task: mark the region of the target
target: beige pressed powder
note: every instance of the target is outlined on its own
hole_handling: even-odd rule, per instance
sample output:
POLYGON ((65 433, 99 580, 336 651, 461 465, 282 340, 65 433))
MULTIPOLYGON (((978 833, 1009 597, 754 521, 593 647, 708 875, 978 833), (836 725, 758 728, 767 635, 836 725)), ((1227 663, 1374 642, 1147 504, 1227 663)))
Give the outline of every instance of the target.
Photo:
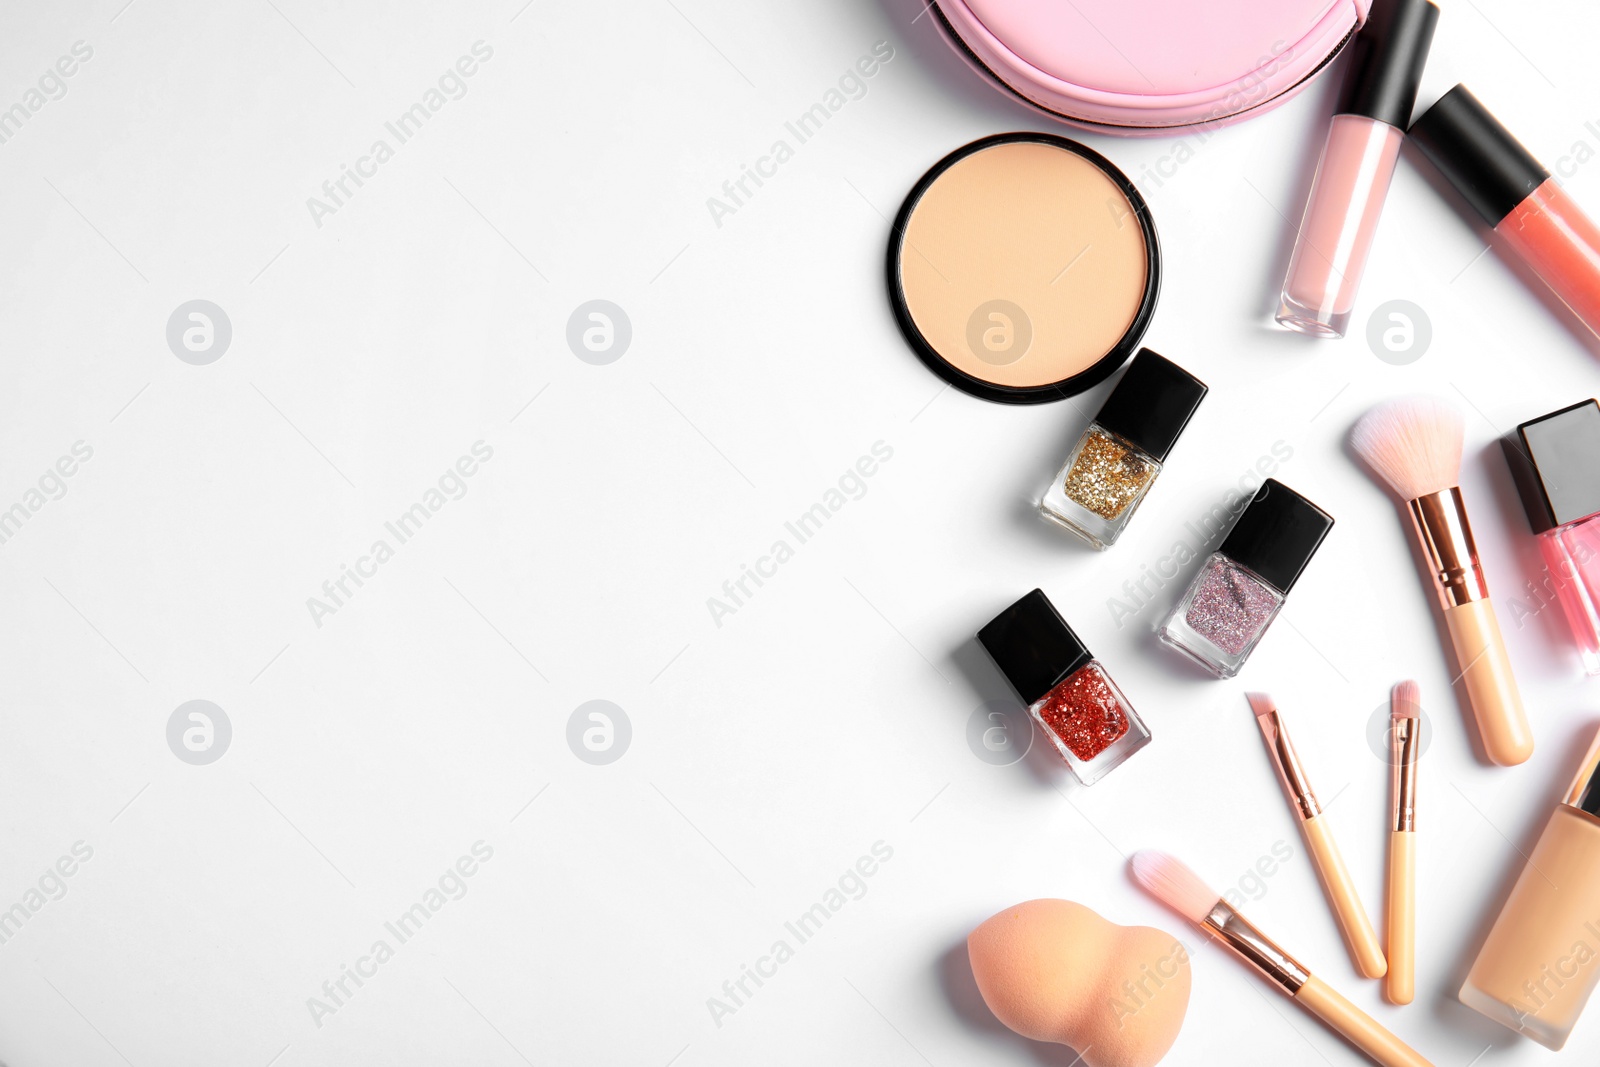
POLYGON ((1159 284, 1159 249, 1147 206, 1125 176, 1101 156, 1075 142, 1045 134, 1008 134, 973 143, 945 158, 913 190, 896 221, 889 261, 891 297, 902 328, 923 361, 953 385, 988 399, 1024 403, 1058 399, 1083 391, 1107 377, 1133 352, 1152 313, 1159 284))

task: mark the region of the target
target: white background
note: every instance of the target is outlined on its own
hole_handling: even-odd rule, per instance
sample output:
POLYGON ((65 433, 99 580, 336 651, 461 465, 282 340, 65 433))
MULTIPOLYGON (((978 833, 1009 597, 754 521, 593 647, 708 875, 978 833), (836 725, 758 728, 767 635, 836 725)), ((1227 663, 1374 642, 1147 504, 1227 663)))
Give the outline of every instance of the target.
MULTIPOLYGON (((0 107, 16 102, 78 40, 94 54, 0 151, 4 365, 0 507, 10 507, 80 439, 94 455, 1 549, 0 909, 19 901, 78 840, 94 854, 0 949, 0 1060, 26 1065, 1071 1063, 1073 1053, 1010 1036, 976 1000, 962 939, 986 915, 1033 896, 1067 896, 1121 923, 1180 924, 1129 884, 1124 855, 1144 846, 1174 850, 1222 891, 1284 840, 1295 852, 1246 910, 1309 964, 1440 1065, 1545 1062, 1550 1054, 1462 1008, 1452 995, 1597 717, 1556 609, 1512 619, 1539 562, 1494 439, 1516 423, 1594 394, 1597 356, 1406 158, 1398 172, 1348 340, 1313 343, 1269 322, 1336 81, 1200 143, 1160 185, 1149 177, 1178 142, 1084 137, 1141 182, 1162 235, 1166 283, 1147 341, 1213 387, 1149 501, 1113 551, 1095 555, 1039 521, 1030 507, 1103 394, 1022 410, 944 390, 901 342, 882 291, 887 219, 923 170, 969 139, 1012 128, 1052 129, 961 67, 914 0, 787 5, 645 0, 621 4, 99 0, 6 7, 0 39, 0 107), (1399 516, 1342 444, 1351 422, 1378 399, 1420 389, 1455 399, 1468 416, 1464 492, 1541 747, 1526 767, 1493 770, 1474 759, 1399 516), (1280 440, 1294 451, 1278 475, 1334 513, 1339 523, 1240 680, 1208 681, 1159 646, 1151 631, 1195 566, 1120 629, 1105 606, 1280 440), (1395 1010, 1350 969, 1262 750, 1242 692, 1269 689, 1286 712, 1367 904, 1379 916, 1388 774, 1364 735, 1393 682, 1415 676, 1438 734, 1422 765, 1419 998, 1395 1010), (982 622, 1037 584, 1064 610, 1152 727, 1154 743, 1089 791, 1045 760, 990 767, 967 747, 969 716, 1006 690, 971 641, 982 622), (705 606, 879 440, 894 451, 866 489, 719 627, 705 606), (705 204, 881 40, 895 57, 739 211, 715 224, 705 204), (315 624, 306 604, 480 439, 494 458, 337 612, 315 624), (894 850, 866 887, 720 1027, 706 1006, 879 840, 894 850), (320 228, 306 204, 481 39, 494 56, 320 228), (479 840, 494 857, 320 1027, 307 1005, 479 840), (1409 367, 1381 363, 1360 336, 1374 307, 1412 300, 1432 319, 1432 348, 1409 367), (564 342, 570 312, 597 297, 626 309, 634 340, 615 364, 581 363, 564 342), (192 367, 167 349, 167 316, 195 297, 225 308, 234 338, 220 361, 192 367), (225 708, 234 736, 223 759, 191 767, 167 747, 167 718, 191 698, 225 708), (581 763, 565 740, 569 715, 591 698, 626 709, 632 746, 609 767, 581 763)), ((1589 4, 1446 3, 1422 103, 1463 78, 1549 165, 1600 138, 1589 4)), ((1174 1065, 1353 1063, 1360 1057, 1213 948, 1202 948, 1174 1065)), ((1577 200, 1600 210, 1600 164, 1580 164, 1566 180, 1577 200)), ((1593 1062, 1600 1018, 1581 1023, 1564 1059, 1593 1062)))

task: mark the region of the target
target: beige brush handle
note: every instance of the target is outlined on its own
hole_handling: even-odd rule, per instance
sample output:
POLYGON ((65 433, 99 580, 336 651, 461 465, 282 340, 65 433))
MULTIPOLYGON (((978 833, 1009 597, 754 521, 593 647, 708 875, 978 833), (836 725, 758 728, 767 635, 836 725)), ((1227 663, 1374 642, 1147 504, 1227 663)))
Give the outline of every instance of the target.
POLYGON ((1325 815, 1319 815, 1302 822, 1303 834, 1315 868, 1354 965, 1361 974, 1369 978, 1382 978, 1388 966, 1377 935, 1358 896, 1338 848, 1332 837, 1325 815))
POLYGON ((1397 1005, 1410 1004, 1414 998, 1415 976, 1415 897, 1416 833, 1409 831, 1393 831, 1390 836, 1387 905, 1387 967, 1385 995, 1390 1002, 1397 1005))
POLYGON ((1430 1062, 1319 979, 1313 975, 1294 997, 1297 1001, 1375 1062, 1386 1067, 1432 1067, 1430 1062))
POLYGON ((1466 694, 1485 752, 1491 761, 1502 766, 1520 765, 1532 755, 1534 742, 1490 599, 1486 598, 1446 609, 1445 615, 1466 694))

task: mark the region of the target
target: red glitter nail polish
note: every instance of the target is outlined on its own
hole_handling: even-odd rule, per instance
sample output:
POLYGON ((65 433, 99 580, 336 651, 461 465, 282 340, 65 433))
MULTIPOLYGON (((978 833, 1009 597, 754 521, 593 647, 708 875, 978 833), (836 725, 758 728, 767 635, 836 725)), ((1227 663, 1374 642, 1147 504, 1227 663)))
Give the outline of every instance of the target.
POLYGON ((1080 781, 1085 785, 1092 784, 1150 741, 1151 735, 1120 690, 1038 588, 1014 603, 981 630, 978 639, 1080 781))

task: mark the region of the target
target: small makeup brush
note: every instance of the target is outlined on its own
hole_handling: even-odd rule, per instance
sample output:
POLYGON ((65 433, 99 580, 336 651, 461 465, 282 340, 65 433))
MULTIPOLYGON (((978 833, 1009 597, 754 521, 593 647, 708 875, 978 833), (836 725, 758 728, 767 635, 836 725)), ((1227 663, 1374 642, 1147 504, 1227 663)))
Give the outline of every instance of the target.
POLYGON ((1300 1005, 1377 1063, 1386 1067, 1432 1067, 1428 1061, 1310 972, 1211 889, 1182 862, 1161 852, 1140 851, 1131 858, 1132 876, 1147 892, 1192 922, 1236 954, 1300 1005))
POLYGON ((1300 824, 1302 834, 1327 900, 1356 969, 1367 978, 1384 977, 1387 965, 1377 934, 1361 902, 1329 826, 1271 697, 1263 693, 1246 694, 1257 721, 1284 792, 1300 824))
POLYGON ((1403 1005, 1413 1002, 1415 974, 1415 891, 1416 839, 1415 826, 1416 774, 1420 745, 1419 687, 1415 681, 1403 681, 1393 688, 1391 707, 1392 820, 1389 848, 1387 903, 1387 969, 1385 995, 1392 1004, 1403 1005))
POLYGON ((1430 396, 1396 400, 1373 409, 1358 422, 1351 433, 1351 446, 1406 504, 1443 607, 1467 701, 1489 760, 1503 766, 1521 764, 1531 756, 1534 743, 1483 575, 1458 482, 1463 442, 1461 415, 1450 404, 1430 396))

